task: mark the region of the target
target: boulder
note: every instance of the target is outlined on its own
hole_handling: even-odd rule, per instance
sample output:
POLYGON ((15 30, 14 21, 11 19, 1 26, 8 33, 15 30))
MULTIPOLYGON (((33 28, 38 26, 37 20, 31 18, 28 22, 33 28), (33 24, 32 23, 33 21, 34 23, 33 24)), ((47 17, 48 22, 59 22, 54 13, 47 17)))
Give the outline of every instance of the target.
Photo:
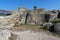
POLYGON ((57 16, 58 19, 60 19, 60 11, 57 16))
POLYGON ((56 20, 57 18, 58 12, 54 13, 56 14, 50 12, 50 19, 49 20, 50 22, 56 20))
POLYGON ((10 31, 8 30, 0 30, 0 40, 9 40, 9 37, 11 37, 10 31))
POLYGON ((29 14, 27 20, 28 23, 26 23, 29 24, 29 23, 32 24, 42 24, 46 21, 49 21, 50 17, 50 14, 45 14, 45 12, 39 12, 41 13, 35 12, 33 12, 29 14), (46 15, 47 15, 47 16, 46 17, 46 15))
POLYGON ((19 21, 20 19, 20 24, 25 24, 26 16, 27 14, 27 10, 25 8, 21 7, 18 9, 18 11, 20 16, 19 21))
POLYGON ((53 24, 50 22, 46 23, 45 24, 44 22, 43 27, 49 30, 50 28, 53 24))
POLYGON ((44 18, 41 17, 44 17, 43 14, 39 15, 41 14, 29 14, 27 17, 27 24, 41 24, 41 22, 42 22, 44 18))
POLYGON ((60 34, 60 23, 57 23, 54 28, 55 32, 60 34))

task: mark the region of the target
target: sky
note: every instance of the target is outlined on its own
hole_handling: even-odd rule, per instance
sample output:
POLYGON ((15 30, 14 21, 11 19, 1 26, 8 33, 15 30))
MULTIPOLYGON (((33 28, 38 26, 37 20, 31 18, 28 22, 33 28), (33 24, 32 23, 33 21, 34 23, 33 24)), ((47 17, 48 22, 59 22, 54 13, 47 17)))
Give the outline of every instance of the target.
POLYGON ((37 6, 37 8, 44 8, 48 10, 53 10, 60 9, 60 0, 0 0, 0 10, 18 10, 19 7, 24 7, 28 9, 33 9, 33 6, 37 6))

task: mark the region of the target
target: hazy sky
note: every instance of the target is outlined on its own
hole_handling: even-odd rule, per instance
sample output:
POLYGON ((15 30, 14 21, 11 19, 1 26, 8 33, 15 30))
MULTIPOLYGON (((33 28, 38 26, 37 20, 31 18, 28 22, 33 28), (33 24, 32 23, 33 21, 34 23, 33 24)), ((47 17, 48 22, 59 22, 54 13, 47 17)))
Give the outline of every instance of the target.
POLYGON ((5 10, 17 10, 18 8, 18 7, 22 6, 29 9, 33 9, 34 4, 35 5, 39 8, 46 8, 47 10, 50 9, 60 9, 60 0, 0 0, 0 9, 5 10))

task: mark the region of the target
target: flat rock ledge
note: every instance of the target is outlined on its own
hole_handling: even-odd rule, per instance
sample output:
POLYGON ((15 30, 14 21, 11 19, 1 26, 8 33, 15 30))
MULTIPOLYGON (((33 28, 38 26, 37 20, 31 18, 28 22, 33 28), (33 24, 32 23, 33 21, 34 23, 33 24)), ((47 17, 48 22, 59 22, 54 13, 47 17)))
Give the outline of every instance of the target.
POLYGON ((31 31, 31 30, 19 31, 14 31, 6 29, 2 30, 1 28, 0 33, 0 40, 60 40, 60 37, 55 36, 49 33, 43 31, 37 32, 31 31))

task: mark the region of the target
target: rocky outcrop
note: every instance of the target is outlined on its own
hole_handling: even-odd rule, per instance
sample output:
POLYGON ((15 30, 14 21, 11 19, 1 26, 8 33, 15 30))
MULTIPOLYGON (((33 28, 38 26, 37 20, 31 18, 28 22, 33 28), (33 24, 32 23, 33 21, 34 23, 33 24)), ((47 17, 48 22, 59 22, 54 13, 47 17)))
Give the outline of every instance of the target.
POLYGON ((27 13, 27 10, 26 9, 21 7, 21 8, 18 9, 18 11, 20 16, 19 21, 20 19, 20 24, 25 24, 26 17, 27 13))
POLYGON ((15 24, 15 23, 19 21, 18 18, 19 18, 18 14, 19 16, 18 12, 13 12, 15 11, 11 12, 10 11, 11 15, 7 16, 2 16, 0 19, 0 28, 12 28, 15 24))
MULTIPOLYGON (((16 28, 16 30, 15 31, 13 31, 14 30, 14 26, 16 26, 16 25, 20 25, 20 24, 35 24, 36 25, 36 24, 39 25, 42 24, 43 25, 43 27, 46 27, 46 29, 47 29, 51 31, 53 30, 54 32, 56 32, 56 33, 60 33, 60 23, 57 23, 54 27, 53 23, 50 21, 57 19, 57 15, 58 13, 54 14, 55 12, 54 13, 51 13, 51 12, 46 12, 45 10, 44 12, 41 11, 40 13, 39 11, 30 11, 28 12, 28 10, 24 8, 19 8, 19 10, 18 11, 12 11, 10 12, 11 15, 8 16, 0 16, 0 40, 59 40, 60 38, 54 36, 49 33, 48 35, 46 31, 44 33, 43 31, 40 31, 40 32, 35 32, 36 31, 26 30, 26 31, 24 30, 24 28, 22 27, 23 30, 25 31, 20 31, 22 29, 16 28), (18 29, 18 31, 16 31, 18 29), (9 28, 12 28, 12 29, 9 28), (12 30, 13 29, 13 30, 12 30)), ((28 28, 25 28, 28 29, 28 28)), ((34 26, 34 27, 36 27, 34 26)))
POLYGON ((40 25, 44 25, 42 26, 46 25, 49 30, 49 27, 47 26, 52 26, 48 23, 52 23, 50 22, 56 20, 59 12, 55 12, 54 10, 54 12, 48 11, 42 11, 37 9, 32 11, 31 9, 31 11, 26 9, 22 7, 17 10, 19 11, 10 11, 10 15, 8 16, 3 16, 1 17, 0 15, 0 28, 12 28, 14 26, 22 24, 32 24, 33 26, 33 24, 37 25, 35 24, 40 25), (41 11, 41 12, 40 13, 40 11, 41 11))
POLYGON ((19 17, 20 23, 21 24, 39 24, 39 25, 44 23, 45 22, 49 22, 53 21, 57 19, 58 11, 45 11, 47 10, 43 11, 41 11, 45 9, 38 9, 31 11, 27 12, 29 11, 25 8, 24 7, 20 7, 18 10, 20 17, 19 15, 20 19, 19 17))
POLYGON ((40 23, 44 22, 44 14, 42 12, 41 14, 37 13, 33 13, 32 16, 32 21, 36 24, 42 24, 40 23))

